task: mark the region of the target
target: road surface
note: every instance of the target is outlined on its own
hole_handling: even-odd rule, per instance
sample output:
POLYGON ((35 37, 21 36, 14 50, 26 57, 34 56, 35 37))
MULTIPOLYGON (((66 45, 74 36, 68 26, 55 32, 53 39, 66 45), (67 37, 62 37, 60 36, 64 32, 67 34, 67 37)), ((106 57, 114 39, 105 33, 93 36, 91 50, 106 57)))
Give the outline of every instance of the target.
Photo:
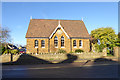
POLYGON ((118 78, 118 64, 93 64, 89 63, 91 64, 77 63, 67 63, 63 64, 47 64, 31 65, 4 65, 2 71, 3 72, 2 77, 5 78, 118 78))

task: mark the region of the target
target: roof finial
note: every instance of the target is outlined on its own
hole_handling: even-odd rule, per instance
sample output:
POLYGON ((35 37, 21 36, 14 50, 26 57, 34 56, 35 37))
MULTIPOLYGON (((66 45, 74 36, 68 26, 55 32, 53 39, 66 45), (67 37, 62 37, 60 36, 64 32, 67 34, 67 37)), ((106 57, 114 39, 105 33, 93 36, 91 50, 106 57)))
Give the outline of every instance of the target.
POLYGON ((58 25, 60 25, 60 19, 58 22, 58 25))
POLYGON ((82 20, 83 22, 83 17, 82 20))
POLYGON ((32 19, 32 16, 30 16, 30 19, 32 19))

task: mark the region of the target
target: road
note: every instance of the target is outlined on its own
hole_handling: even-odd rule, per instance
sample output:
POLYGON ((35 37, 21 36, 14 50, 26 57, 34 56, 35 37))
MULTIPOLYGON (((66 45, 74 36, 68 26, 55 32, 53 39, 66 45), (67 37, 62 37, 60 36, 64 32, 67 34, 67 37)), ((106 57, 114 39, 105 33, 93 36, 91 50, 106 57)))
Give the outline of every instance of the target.
POLYGON ((2 76, 4 77, 2 78, 118 78, 118 64, 93 64, 89 63, 91 64, 85 64, 84 66, 84 63, 67 63, 63 64, 47 64, 31 65, 7 65, 3 66, 2 72, 3 72, 2 76))

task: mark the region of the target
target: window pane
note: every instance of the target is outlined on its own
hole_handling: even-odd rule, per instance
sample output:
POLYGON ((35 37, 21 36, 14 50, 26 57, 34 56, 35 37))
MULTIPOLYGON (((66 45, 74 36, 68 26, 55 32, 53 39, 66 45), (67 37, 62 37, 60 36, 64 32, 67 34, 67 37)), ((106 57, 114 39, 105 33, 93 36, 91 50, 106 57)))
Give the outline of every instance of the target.
POLYGON ((62 35, 61 40, 61 47, 64 47, 64 37, 62 35))
POLYGON ((83 46, 82 45, 82 40, 79 40, 79 47, 83 46))
POLYGON ((43 40, 41 40, 41 47, 45 47, 45 41, 43 40))
POLYGON ((38 47, 38 40, 35 40, 35 47, 38 47))
POLYGON ((76 40, 73 41, 73 46, 76 47, 76 40))
POLYGON ((54 46, 57 47, 58 45, 58 40, 57 36, 55 36, 54 41, 54 46))

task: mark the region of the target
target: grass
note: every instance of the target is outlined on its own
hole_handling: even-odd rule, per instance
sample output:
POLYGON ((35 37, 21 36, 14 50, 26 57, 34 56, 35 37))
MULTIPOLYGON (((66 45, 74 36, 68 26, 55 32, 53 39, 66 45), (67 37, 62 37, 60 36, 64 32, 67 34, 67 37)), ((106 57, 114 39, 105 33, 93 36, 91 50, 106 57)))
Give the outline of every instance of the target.
POLYGON ((109 56, 113 57, 115 55, 109 54, 106 55, 109 56))
POLYGON ((54 60, 54 58, 50 58, 49 60, 52 61, 50 60, 54 60))

